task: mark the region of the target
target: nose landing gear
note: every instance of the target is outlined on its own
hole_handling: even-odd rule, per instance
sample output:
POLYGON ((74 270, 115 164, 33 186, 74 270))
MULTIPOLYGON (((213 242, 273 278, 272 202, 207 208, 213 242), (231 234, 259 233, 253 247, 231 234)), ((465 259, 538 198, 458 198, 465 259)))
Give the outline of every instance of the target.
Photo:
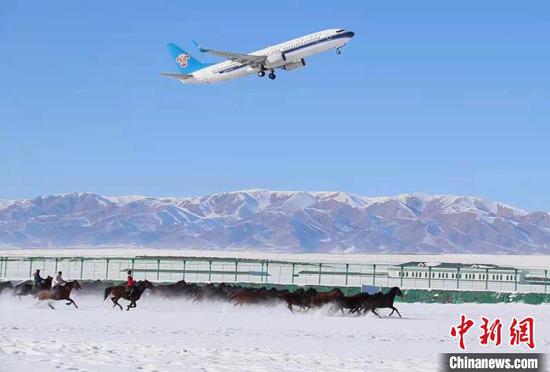
POLYGON ((343 52, 339 49, 341 48, 337 48, 336 50, 336 54, 339 55, 343 52))

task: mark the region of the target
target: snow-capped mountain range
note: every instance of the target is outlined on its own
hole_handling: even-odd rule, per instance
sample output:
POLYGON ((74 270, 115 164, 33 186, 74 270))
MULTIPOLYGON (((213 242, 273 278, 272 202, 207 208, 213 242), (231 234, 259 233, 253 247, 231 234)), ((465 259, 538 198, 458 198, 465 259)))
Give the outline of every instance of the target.
POLYGON ((497 202, 491 202, 475 197, 442 195, 408 194, 385 197, 366 197, 340 192, 302 192, 247 190, 187 198, 159 198, 140 196, 107 197, 92 193, 59 194, 31 199, 11 200, 0 200, 0 245, 20 247, 64 247, 122 245, 166 248, 300 252, 445 253, 506 253, 517 254, 550 253, 550 214, 546 212, 529 212, 497 202))

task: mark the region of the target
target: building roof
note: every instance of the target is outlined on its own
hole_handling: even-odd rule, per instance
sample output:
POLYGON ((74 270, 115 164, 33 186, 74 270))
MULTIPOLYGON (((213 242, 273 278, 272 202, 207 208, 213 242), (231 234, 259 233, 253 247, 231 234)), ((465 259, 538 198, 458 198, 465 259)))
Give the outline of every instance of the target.
POLYGON ((397 265, 401 267, 414 268, 420 268, 429 267, 439 269, 474 269, 482 270, 486 269, 499 270, 516 270, 516 268, 510 267, 506 267, 490 264, 474 264, 452 263, 440 263, 434 264, 426 262, 412 261, 397 265))
POLYGON ((431 266, 430 264, 426 262, 413 261, 405 263, 404 263, 397 266, 408 267, 426 267, 431 266))

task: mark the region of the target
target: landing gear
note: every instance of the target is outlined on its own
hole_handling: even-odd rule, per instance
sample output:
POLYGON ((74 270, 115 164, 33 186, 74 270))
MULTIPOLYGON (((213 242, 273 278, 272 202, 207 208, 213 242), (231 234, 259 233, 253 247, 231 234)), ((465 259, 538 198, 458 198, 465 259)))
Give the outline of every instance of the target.
POLYGON ((258 76, 260 77, 264 77, 265 75, 265 71, 262 70, 258 72, 258 76))
POLYGON ((274 80, 276 79, 276 76, 274 72, 273 71, 269 73, 269 76, 268 74, 269 79, 274 80))
POLYGON ((339 55, 343 52, 338 48, 337 50, 336 48, 336 54, 339 55))

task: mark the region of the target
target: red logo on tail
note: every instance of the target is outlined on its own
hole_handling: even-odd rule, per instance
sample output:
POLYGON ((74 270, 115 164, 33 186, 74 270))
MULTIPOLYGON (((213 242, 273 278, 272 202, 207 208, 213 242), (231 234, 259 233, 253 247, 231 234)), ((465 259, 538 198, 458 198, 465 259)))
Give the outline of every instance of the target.
POLYGON ((181 54, 176 58, 176 62, 182 67, 180 68, 186 68, 188 64, 188 61, 190 57, 188 54, 181 54))

